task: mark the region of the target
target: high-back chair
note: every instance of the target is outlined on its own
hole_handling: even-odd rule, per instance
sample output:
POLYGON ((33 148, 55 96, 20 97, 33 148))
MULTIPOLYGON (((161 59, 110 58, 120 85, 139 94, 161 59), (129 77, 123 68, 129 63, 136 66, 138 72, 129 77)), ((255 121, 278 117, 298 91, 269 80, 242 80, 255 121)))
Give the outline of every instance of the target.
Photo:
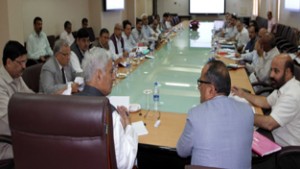
POLYGON ((32 90, 37 93, 39 92, 40 74, 43 64, 41 63, 37 63, 39 64, 36 64, 26 68, 23 73, 22 76, 23 79, 27 86, 32 90))
POLYGON ((113 136, 112 115, 110 105, 108 99, 104 97, 90 97, 70 96, 31 94, 14 94, 9 102, 8 109, 9 122, 12 134, 12 142, 14 155, 15 169, 22 169, 26 168, 31 169, 98 169, 116 169, 116 163, 113 136))

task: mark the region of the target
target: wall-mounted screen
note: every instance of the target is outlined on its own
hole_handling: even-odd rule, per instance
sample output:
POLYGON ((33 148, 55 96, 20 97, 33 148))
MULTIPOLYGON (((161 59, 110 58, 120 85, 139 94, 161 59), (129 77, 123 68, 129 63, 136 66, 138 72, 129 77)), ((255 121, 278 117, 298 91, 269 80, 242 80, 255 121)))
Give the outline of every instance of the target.
POLYGON ((192 14, 224 14, 225 12, 225 6, 226 0, 189 0, 189 13, 192 14))
POLYGON ((300 11, 300 0, 285 0, 285 2, 284 6, 286 10, 295 11, 300 11))
POLYGON ((125 7, 124 0, 103 0, 104 4, 104 11, 109 11, 120 10, 124 10, 125 7))

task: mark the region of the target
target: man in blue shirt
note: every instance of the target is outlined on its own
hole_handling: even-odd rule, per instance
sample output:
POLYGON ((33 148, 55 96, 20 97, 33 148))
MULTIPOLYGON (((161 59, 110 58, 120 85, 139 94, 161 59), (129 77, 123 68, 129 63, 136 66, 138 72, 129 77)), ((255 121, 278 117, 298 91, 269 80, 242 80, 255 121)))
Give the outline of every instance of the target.
POLYGON ((231 82, 228 70, 222 61, 209 61, 202 70, 201 76, 198 80, 198 86, 201 96, 201 104, 189 110, 186 123, 185 128, 177 144, 177 153, 182 157, 186 157, 191 156, 191 164, 211 167, 237 169, 251 169, 251 149, 253 134, 254 113, 248 104, 237 101, 232 98, 228 97, 231 89, 231 82))

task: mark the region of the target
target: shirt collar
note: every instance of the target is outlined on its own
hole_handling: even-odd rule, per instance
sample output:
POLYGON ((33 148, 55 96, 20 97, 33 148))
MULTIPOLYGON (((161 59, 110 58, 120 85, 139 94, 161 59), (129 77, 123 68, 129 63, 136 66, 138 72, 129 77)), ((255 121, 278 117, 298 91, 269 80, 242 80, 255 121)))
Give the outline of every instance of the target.
POLYGON ((295 83, 296 80, 294 76, 293 78, 288 81, 282 86, 280 87, 279 92, 280 94, 286 92, 288 89, 289 91, 291 87, 290 86, 294 83, 295 83))
POLYGON ((13 82, 14 80, 7 71, 3 65, 0 69, 1 73, 1 75, 4 80, 5 81, 9 84, 13 82))

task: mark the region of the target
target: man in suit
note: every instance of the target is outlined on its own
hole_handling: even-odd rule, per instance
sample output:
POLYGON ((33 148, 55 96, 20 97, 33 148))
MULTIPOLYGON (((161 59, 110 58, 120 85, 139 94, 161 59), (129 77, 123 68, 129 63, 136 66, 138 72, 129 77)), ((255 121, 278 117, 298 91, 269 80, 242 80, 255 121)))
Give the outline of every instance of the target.
MULTIPOLYGON (((96 96, 101 97, 109 95, 111 93, 113 81, 115 77, 113 66, 112 58, 110 56, 110 52, 104 49, 98 48, 92 48, 87 54, 83 62, 84 77, 86 84, 83 91, 77 95, 86 96, 96 96)), ((132 128, 128 112, 124 106, 119 106, 115 108, 111 105, 112 107, 113 133, 117 165, 119 169, 132 169, 134 162, 136 158, 138 145, 138 136, 132 128)))
POLYGON ((198 86, 201 96, 201 104, 193 108, 188 112, 187 121, 183 132, 177 144, 177 153, 182 157, 192 156, 191 164, 212 167, 238 169, 251 169, 251 149, 253 134, 253 128, 254 114, 250 106, 246 103, 240 102, 228 97, 231 89, 231 82, 228 70, 223 62, 219 61, 209 61, 203 68, 200 78, 198 80, 198 86))
POLYGON ((40 80, 40 92, 42 92, 48 94, 60 94, 64 92, 69 87, 71 88, 73 93, 78 92, 78 84, 76 83, 72 83, 72 81, 74 81, 76 73, 74 69, 72 67, 70 63, 70 57, 71 51, 67 41, 63 40, 64 39, 60 39, 55 42, 54 51, 54 56, 51 57, 43 66, 41 71, 40 80))

